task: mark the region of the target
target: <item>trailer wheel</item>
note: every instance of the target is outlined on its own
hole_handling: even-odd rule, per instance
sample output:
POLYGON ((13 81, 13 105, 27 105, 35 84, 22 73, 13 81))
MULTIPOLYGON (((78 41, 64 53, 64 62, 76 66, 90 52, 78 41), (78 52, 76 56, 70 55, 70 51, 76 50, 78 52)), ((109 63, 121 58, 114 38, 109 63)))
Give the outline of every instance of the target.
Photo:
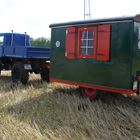
POLYGON ((92 101, 93 100, 97 97, 97 91, 93 89, 89 88, 80 87, 80 92, 82 96, 88 98, 92 101))
POLYGON ((12 76, 12 80, 15 84, 16 83, 19 81, 23 84, 25 85, 28 81, 29 77, 29 75, 28 71, 25 70, 22 63, 15 63, 13 66, 11 74, 12 76))
POLYGON ((48 82, 50 82, 49 75, 49 69, 42 69, 40 73, 41 77, 42 80, 48 82))

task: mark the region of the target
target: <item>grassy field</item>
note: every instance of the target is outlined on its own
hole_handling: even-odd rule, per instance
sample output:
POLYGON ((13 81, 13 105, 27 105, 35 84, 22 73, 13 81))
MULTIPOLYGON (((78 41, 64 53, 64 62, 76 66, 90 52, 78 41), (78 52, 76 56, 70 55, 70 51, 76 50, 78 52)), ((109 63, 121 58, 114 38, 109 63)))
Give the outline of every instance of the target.
POLYGON ((28 84, 25 86, 18 84, 18 86, 11 84, 10 73, 6 73, 2 72, 2 76, 0 78, 0 140, 130 140, 140 140, 140 102, 133 101, 127 98, 118 95, 108 94, 103 94, 100 99, 93 102, 91 102, 87 99, 79 97, 79 94, 75 87, 59 84, 48 84, 44 82, 41 82, 39 76, 32 75, 28 84))

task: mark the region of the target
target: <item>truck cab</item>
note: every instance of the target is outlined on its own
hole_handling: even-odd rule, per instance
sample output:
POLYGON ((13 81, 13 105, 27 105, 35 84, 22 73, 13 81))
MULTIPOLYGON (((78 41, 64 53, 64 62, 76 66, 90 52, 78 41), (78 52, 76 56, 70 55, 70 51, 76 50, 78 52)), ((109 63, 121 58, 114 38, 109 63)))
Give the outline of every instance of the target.
POLYGON ((30 47, 31 46, 30 43, 30 39, 29 35, 25 34, 14 33, 12 32, 10 33, 0 33, 0 70, 4 70, 2 69, 9 70, 11 67, 12 63, 12 59, 9 57, 5 57, 7 48, 8 50, 10 50, 14 51, 15 50, 11 48, 13 48, 18 46, 19 47, 26 46, 30 47), (10 49, 8 49, 9 47, 10 49))
POLYGON ((0 33, 0 46, 29 46, 27 47, 31 46, 30 43, 30 39, 29 35, 25 34, 13 33, 0 33))

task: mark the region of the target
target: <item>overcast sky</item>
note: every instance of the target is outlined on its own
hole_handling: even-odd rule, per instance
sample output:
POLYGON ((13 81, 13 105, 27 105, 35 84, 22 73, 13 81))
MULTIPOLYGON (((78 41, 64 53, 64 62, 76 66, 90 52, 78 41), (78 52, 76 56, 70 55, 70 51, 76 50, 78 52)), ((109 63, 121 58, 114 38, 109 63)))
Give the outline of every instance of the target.
MULTIPOLYGON (((49 26, 51 23, 66 22, 68 21, 83 20, 84 16, 84 0, 0 0, 0 32, 9 32, 13 29, 15 33, 16 32, 22 33, 26 31, 30 36, 35 38, 39 37, 43 37, 50 38, 50 31, 49 26)), ((100 18, 111 17, 122 16, 126 16, 131 15, 140 14, 140 0, 90 0, 91 2, 91 19, 100 18)))

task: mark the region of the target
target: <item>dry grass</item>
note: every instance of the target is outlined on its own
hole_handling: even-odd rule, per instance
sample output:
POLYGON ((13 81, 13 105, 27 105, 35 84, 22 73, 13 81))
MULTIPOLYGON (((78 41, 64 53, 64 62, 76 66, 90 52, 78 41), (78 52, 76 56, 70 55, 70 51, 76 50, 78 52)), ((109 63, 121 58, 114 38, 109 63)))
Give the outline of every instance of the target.
POLYGON ((0 79, 0 140, 121 140, 133 140, 140 140, 140 102, 136 102, 118 95, 103 94, 100 99, 93 102, 79 97, 75 87, 68 86, 59 84, 48 84, 40 81, 39 77, 33 75, 30 80, 29 84, 26 86, 21 85, 15 86, 12 85, 9 73, 4 73, 3 71, 2 75, 3 75, 0 79))

